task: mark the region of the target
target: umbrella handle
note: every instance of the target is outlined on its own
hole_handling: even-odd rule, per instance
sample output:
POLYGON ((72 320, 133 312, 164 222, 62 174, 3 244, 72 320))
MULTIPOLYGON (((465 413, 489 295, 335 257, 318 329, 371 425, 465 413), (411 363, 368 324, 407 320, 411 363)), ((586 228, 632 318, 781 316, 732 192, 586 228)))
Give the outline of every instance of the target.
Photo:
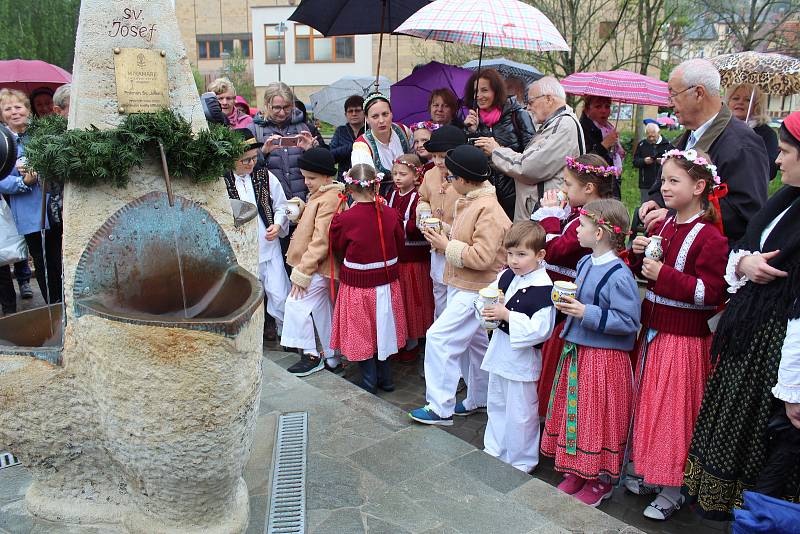
POLYGON ((481 43, 479 53, 479 61, 475 83, 473 89, 473 99, 476 113, 478 111, 477 96, 477 86, 480 78, 482 59, 483 49, 484 51, 485 31, 481 35, 481 43))
POLYGON ((377 62, 376 77, 374 84, 375 88, 375 92, 379 92, 379 82, 382 51, 383 38, 384 34, 384 26, 386 11, 387 4, 386 0, 382 0, 381 26, 381 30, 379 38, 379 49, 377 62))
POLYGON ((750 114, 752 107, 754 98, 755 90, 755 84, 751 92, 751 96, 749 102, 748 109, 746 117, 745 122, 749 121, 750 114))

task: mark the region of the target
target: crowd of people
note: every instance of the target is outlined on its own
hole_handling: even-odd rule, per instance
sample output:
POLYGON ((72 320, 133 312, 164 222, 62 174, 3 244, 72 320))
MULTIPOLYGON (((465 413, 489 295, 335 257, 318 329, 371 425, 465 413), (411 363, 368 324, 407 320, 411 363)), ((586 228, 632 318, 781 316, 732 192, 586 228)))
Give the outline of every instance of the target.
MULTIPOLYGON (((394 122, 391 100, 379 92, 349 97, 342 106, 345 123, 336 129, 329 148, 288 85, 273 82, 265 90, 262 110, 252 116, 227 78, 210 84, 231 127, 241 135, 247 150, 224 177, 229 196, 258 207, 258 275, 264 287, 267 312, 282 346, 299 354, 289 372, 302 377, 357 361, 365 391, 393 391, 392 362, 423 361, 427 404, 408 413, 419 424, 448 426, 457 418, 487 411, 484 451, 525 472, 534 471, 541 455, 552 457, 563 478, 558 488, 590 506, 600 505, 620 479, 630 493, 654 496, 643 515, 663 521, 687 503, 709 518, 727 520, 747 489, 792 501, 800 499, 800 230, 800 112, 789 114, 777 135, 766 125, 763 94, 754 86, 733 87, 722 100, 719 72, 705 60, 688 60, 674 69, 668 81, 670 102, 685 131, 670 143, 652 121, 633 153, 642 203, 632 218, 620 200, 622 160, 627 156, 609 119, 611 100, 588 96, 578 117, 558 80, 546 75, 522 91, 491 69, 477 71, 466 84, 466 114, 450 89, 438 89, 429 95, 430 120, 407 125, 394 122), (784 186, 768 200, 767 187, 780 169, 784 186), (465 397, 457 399, 461 379, 466 385, 465 397)), ((40 234, 41 196, 37 178, 24 165, 25 133, 32 107, 25 94, 4 89, 0 94, 2 120, 19 138, 21 165, 0 184, 33 257, 39 285, 48 302, 60 301, 60 209, 57 200, 47 207, 45 232, 40 234), (50 280, 44 280, 44 247, 50 280)), ((6 314, 16 305, 10 267, 0 267, 0 301, 6 314)), ((69 86, 54 93, 51 106, 34 99, 35 113, 68 111, 69 86)), ((14 265, 14 272, 22 290, 26 267, 14 265)))
POLYGON ((230 191, 259 205, 262 254, 260 271, 282 346, 297 351, 300 358, 288 371, 302 377, 326 369, 338 373, 345 362, 358 362, 363 388, 371 392, 394 390, 390 362, 423 359, 427 404, 408 413, 413 420, 428 425, 453 425, 453 418, 488 412, 484 451, 527 473, 536 468, 541 454, 552 457, 564 477, 558 488, 591 506, 600 505, 620 478, 629 492, 654 496, 643 515, 663 521, 688 502, 708 518, 728 519, 748 488, 796 502, 800 478, 798 436, 800 432, 797 273, 800 262, 793 212, 800 208, 800 112, 786 117, 778 137, 763 128, 762 96, 750 86, 732 89, 724 103, 717 71, 703 59, 678 65, 669 78, 670 102, 686 130, 670 144, 653 122, 632 155, 643 200, 633 222, 619 198, 624 150, 609 120, 610 100, 588 97, 578 118, 557 79, 545 77, 528 86, 526 109, 491 68, 475 74, 467 84, 467 113, 458 121, 455 97, 445 88, 430 95, 430 121, 406 125, 394 122, 391 101, 381 93, 350 97, 344 104, 345 123, 337 129, 329 151, 319 145, 292 107, 291 89, 278 83, 267 88, 264 104, 268 117, 241 131, 249 149, 227 178, 230 191), (767 185, 780 167, 785 187, 767 200, 767 185), (283 264, 278 260, 276 240, 289 237, 283 264), (465 398, 456 398, 460 380, 466 384, 465 398), (642 235, 631 235, 634 224, 642 224, 642 235), (753 96, 742 107, 741 91, 753 96))

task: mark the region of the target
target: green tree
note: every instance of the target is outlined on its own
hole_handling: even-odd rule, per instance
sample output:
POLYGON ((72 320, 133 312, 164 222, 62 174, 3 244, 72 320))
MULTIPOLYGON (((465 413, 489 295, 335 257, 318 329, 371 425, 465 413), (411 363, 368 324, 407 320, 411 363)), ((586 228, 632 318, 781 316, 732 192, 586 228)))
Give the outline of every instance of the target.
POLYGON ((233 82, 237 95, 241 95, 249 102, 253 102, 256 97, 256 93, 252 73, 248 72, 248 66, 249 60, 243 56, 239 49, 235 49, 223 62, 222 75, 227 77, 233 82))
POLYGON ((0 59, 38 59, 54 64, 71 72, 73 66, 75 41, 80 5, 80 0, 35 0, 23 3, 13 0, 0 0, 0 59))

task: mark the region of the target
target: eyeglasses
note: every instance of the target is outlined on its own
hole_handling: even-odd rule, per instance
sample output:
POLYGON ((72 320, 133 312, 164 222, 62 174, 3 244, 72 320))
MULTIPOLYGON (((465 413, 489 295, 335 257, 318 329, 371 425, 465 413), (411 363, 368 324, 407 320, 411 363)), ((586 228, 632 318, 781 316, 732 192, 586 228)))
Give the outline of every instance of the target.
POLYGON ((271 111, 276 113, 280 111, 289 112, 293 107, 293 105, 287 105, 283 106, 271 106, 271 111))
POLYGON ((247 165, 253 163, 258 160, 258 156, 252 156, 254 157, 244 158, 239 160, 240 164, 247 165))
POLYGON ((550 95, 539 95, 532 98, 528 98, 525 103, 527 104, 525 105, 532 105, 537 99, 545 97, 550 95))
POLYGON ((448 183, 453 183, 451 182, 455 181, 456 177, 452 175, 449 175, 445 178, 448 183))
POLYGON ((696 85, 692 85, 676 93, 674 93, 670 91, 668 96, 668 100, 673 101, 677 96, 697 87, 696 85))

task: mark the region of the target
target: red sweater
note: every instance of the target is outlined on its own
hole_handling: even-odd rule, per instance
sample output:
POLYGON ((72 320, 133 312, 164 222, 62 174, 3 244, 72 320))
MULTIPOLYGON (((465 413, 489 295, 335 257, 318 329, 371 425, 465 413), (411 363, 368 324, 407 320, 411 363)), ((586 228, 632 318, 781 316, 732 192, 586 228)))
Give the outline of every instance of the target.
POLYGON ((405 245, 401 251, 399 256, 400 262, 425 262, 430 261, 430 244, 426 241, 421 232, 416 225, 416 211, 419 195, 416 188, 405 195, 400 194, 399 189, 395 188, 388 196, 388 205, 395 209, 399 214, 403 223, 405 235, 405 245))
POLYGON ((355 287, 378 287, 398 279, 398 255, 404 245, 404 234, 400 216, 396 210, 387 206, 381 207, 381 219, 383 230, 383 244, 385 248, 385 259, 382 250, 378 229, 378 222, 375 203, 367 203, 357 202, 345 211, 335 215, 330 226, 330 240, 333 253, 342 263, 339 278, 340 282, 355 287))
MULTIPOLYGON (((710 333, 707 322, 724 300, 726 284, 724 278, 728 255, 728 241, 715 226, 698 218, 686 223, 676 224, 673 217, 669 217, 650 235, 661 235, 664 253, 663 264, 656 282, 649 281, 642 307, 641 323, 643 327, 677 335, 704 336, 710 333)), ((631 269, 641 276, 643 255, 631 255, 631 269)))
POLYGON ((548 274, 552 281, 574 281, 577 264, 582 257, 592 253, 591 249, 581 247, 577 234, 577 229, 579 225, 579 208, 573 208, 567 219, 563 222, 556 217, 547 217, 539 222, 548 234, 559 234, 548 242, 545 248, 546 252, 545 261, 547 265, 548 274))

